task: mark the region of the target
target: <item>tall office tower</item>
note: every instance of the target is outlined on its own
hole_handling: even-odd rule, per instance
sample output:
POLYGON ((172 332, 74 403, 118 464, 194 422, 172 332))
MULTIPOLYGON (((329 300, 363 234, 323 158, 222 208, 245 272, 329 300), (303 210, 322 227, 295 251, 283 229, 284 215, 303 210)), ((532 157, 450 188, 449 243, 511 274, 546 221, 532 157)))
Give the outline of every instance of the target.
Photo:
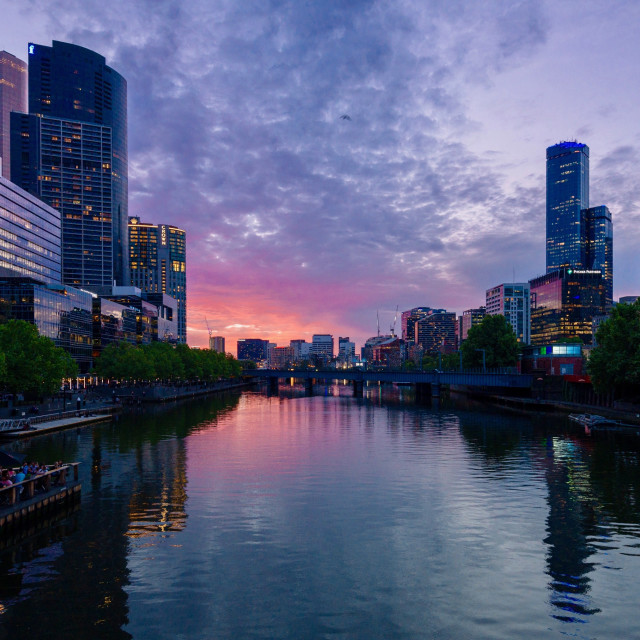
POLYGON ((51 47, 29 43, 29 114, 11 114, 11 174, 14 181, 61 212, 63 252, 63 282, 103 292, 115 282, 119 285, 129 285, 128 264, 128 162, 127 139, 127 86, 124 78, 105 64, 105 57, 77 45, 54 41, 51 47))
POLYGON ((589 148, 584 144, 576 142, 561 142, 546 149, 546 266, 548 272, 564 267, 582 268, 585 260, 585 237, 582 211, 589 208, 589 148))
POLYGON ((547 149, 547 240, 546 259, 547 273, 565 267, 580 270, 599 270, 603 275, 608 307, 613 303, 613 230, 611 214, 606 206, 589 207, 589 147, 579 142, 562 142, 547 149))
POLYGON ((597 270, 601 272, 604 280, 606 303, 609 308, 613 303, 613 228, 611 214, 607 207, 602 205, 584 210, 584 216, 586 228, 586 257, 584 266, 585 270, 597 270))
POLYGON ((531 320, 530 287, 529 283, 504 283, 486 290, 486 315, 503 315, 512 327, 518 341, 524 344, 529 344, 531 337, 531 320))
POLYGON ((10 170, 11 166, 10 153, 10 115, 11 111, 22 112, 27 110, 27 64, 6 51, 0 51, 0 162, 2 166, 1 176, 11 180, 10 170))
POLYGON ((128 241, 130 256, 130 284, 147 293, 164 293, 176 299, 178 303, 178 342, 186 343, 186 232, 172 225, 157 225, 141 222, 139 217, 131 217, 129 221, 129 236, 128 241))

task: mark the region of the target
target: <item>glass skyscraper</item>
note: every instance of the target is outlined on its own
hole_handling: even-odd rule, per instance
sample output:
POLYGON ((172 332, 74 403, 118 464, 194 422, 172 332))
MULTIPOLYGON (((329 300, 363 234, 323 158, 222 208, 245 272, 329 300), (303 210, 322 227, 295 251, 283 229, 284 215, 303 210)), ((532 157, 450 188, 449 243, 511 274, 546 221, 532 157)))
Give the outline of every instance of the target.
POLYGON ((2 176, 11 180, 10 169, 11 165, 10 156, 10 115, 11 111, 25 112, 27 108, 27 64, 6 51, 0 51, 0 159, 2 163, 2 176))
POLYGON ((29 115, 15 113, 11 115, 12 177, 15 182, 61 212, 63 256, 63 282, 101 292, 113 284, 128 285, 128 232, 127 84, 123 77, 105 64, 104 57, 83 47, 55 41, 51 47, 29 43, 29 115))
POLYGON ((589 207, 589 149, 587 145, 573 141, 559 143, 546 149, 546 261, 547 273, 566 267, 581 270, 597 270, 602 273, 608 306, 613 302, 613 233, 611 215, 606 206, 589 207))
POLYGON ((148 294, 166 294, 177 300, 178 338, 179 343, 186 343, 186 231, 170 225, 157 225, 143 222, 137 217, 131 217, 129 223, 129 240, 131 285, 148 294))
POLYGON ((60 213, 8 180, 0 177, 0 277, 12 276, 29 277, 47 284, 60 283, 61 277, 60 213))

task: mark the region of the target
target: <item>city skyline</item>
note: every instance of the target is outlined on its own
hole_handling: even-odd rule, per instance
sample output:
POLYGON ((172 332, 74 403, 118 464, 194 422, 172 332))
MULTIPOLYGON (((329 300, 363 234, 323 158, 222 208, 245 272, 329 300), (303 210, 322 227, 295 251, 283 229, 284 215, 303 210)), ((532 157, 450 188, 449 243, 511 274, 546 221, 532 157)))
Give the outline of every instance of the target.
POLYGON ((376 333, 376 310, 384 334, 396 310, 426 305, 458 312, 483 304, 485 290, 499 282, 528 280, 545 273, 545 148, 560 141, 578 139, 591 147, 591 201, 608 205, 615 224, 614 298, 637 294, 639 265, 634 255, 640 188, 636 180, 640 137, 634 117, 640 72, 633 66, 634 30, 640 11, 633 3, 562 3, 466 4, 364 2, 338 9, 332 3, 281 3, 261 9, 244 9, 231 3, 170 2, 102 5, 96 2, 30 2, 22 8, 0 0, 6 22, 0 47, 25 61, 28 42, 66 41, 95 50, 129 82, 129 214, 160 224, 177 224, 188 233, 189 293, 188 342, 195 347, 208 345, 207 317, 213 333, 227 337, 227 350, 234 352, 237 337, 265 338, 280 345, 318 333, 349 335, 359 345, 376 333))

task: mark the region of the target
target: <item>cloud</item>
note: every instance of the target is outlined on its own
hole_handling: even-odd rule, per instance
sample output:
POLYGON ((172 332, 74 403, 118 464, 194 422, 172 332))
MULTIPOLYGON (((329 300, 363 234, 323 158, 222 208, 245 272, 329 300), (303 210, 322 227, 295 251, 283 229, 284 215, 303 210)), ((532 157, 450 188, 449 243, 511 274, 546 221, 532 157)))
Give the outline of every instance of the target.
POLYGON ((190 326, 203 324, 205 314, 223 326, 241 332, 249 325, 257 332, 292 330, 339 331, 346 317, 351 331, 365 336, 375 307, 403 304, 463 307, 471 292, 475 300, 495 280, 505 259, 533 259, 527 224, 512 224, 516 216, 540 220, 539 191, 515 197, 502 186, 503 177, 492 162, 473 153, 462 141, 477 125, 468 120, 465 103, 470 85, 490 83, 492 75, 519 64, 545 43, 549 23, 538 2, 408 2, 274 1, 262 3, 145 0, 134 3, 69 0, 31 0, 32 8, 49 16, 52 30, 65 39, 103 53, 110 64, 127 78, 129 94, 130 213, 149 221, 175 224, 187 230, 190 326), (496 241, 507 248, 495 255, 496 241))

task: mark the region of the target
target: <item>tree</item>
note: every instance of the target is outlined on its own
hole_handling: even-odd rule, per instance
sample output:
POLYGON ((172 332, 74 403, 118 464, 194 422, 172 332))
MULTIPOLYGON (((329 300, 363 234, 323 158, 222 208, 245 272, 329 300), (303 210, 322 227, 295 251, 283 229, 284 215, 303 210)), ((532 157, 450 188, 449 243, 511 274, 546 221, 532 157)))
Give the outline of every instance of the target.
POLYGON ((482 322, 470 328, 466 339, 462 344, 463 361, 464 367, 479 367, 483 365, 483 351, 484 351, 486 367, 490 369, 501 367, 515 366, 517 363, 520 346, 510 324, 503 315, 488 315, 483 318, 482 322))
POLYGON ((612 309, 609 319, 602 323, 596 333, 597 346, 591 351, 587 365, 587 369, 591 377, 594 390, 599 393, 613 392, 616 396, 634 398, 640 396, 640 299, 632 304, 619 304, 612 309))
POLYGON ((39 335, 36 326, 21 320, 12 319, 0 326, 0 350, 3 354, 5 367, 2 380, 6 389, 13 394, 21 392, 34 395, 48 395, 58 390, 64 377, 71 377, 77 374, 77 366, 66 351, 56 346, 52 339, 39 335))

